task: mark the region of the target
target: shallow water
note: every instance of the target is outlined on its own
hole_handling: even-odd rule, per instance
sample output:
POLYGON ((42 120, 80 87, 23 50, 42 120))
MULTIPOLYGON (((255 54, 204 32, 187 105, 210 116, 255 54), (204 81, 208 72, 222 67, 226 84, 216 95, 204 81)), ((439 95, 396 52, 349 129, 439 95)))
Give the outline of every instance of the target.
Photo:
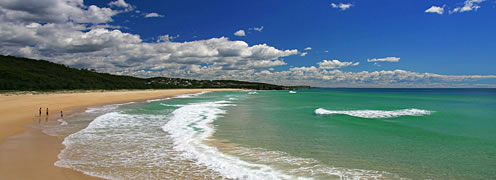
POLYGON ((252 91, 216 92, 182 96, 175 98, 94 108, 67 121, 67 125, 45 129, 51 134, 71 134, 64 139, 65 148, 59 155, 57 166, 72 168, 90 175, 113 179, 158 179, 178 177, 216 179, 222 178, 243 179, 492 179, 496 178, 496 124, 496 89, 310 89, 290 93, 286 91, 252 91))

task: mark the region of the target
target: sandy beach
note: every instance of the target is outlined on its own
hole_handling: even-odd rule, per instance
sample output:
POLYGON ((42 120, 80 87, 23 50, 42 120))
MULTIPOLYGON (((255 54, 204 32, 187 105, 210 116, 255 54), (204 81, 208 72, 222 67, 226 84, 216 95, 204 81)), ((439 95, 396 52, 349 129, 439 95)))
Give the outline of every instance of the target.
POLYGON ((52 164, 57 160, 57 155, 63 147, 61 143, 63 138, 52 137, 45 134, 38 129, 29 128, 28 126, 39 120, 39 108, 42 107, 42 119, 45 120, 46 108, 49 108, 49 121, 55 121, 60 115, 60 111, 64 111, 64 116, 68 116, 72 113, 83 112, 87 107, 100 105, 136 101, 140 101, 149 99, 160 98, 182 94, 197 93, 203 91, 216 91, 237 90, 235 89, 173 89, 169 90, 150 90, 94 91, 77 92, 73 91, 49 93, 42 93, 0 94, 0 173, 4 179, 97 179, 69 169, 56 167, 52 164))

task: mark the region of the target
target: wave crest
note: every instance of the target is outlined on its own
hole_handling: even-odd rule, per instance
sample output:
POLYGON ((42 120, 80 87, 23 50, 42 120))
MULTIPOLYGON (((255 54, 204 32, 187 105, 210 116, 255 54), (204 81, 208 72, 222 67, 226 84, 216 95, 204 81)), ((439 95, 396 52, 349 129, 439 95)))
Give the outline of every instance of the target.
POLYGON ((434 112, 433 111, 418 109, 410 109, 394 110, 390 111, 384 110, 352 110, 348 111, 332 110, 328 110, 323 108, 319 108, 315 110, 315 114, 321 115, 342 114, 356 117, 367 118, 391 118, 403 116, 420 116, 429 115, 434 112))
POLYGON ((203 143, 214 134, 215 130, 212 124, 216 119, 226 112, 220 108, 227 106, 234 106, 228 101, 216 101, 214 102, 205 102, 188 104, 173 111, 170 115, 169 120, 162 128, 172 138, 175 150, 182 153, 181 157, 185 160, 193 160, 200 164, 205 166, 210 169, 220 173, 224 177, 230 179, 289 179, 290 176, 283 174, 276 170, 266 165, 256 164, 250 163, 242 160, 237 157, 221 153, 216 147, 209 146, 203 143))

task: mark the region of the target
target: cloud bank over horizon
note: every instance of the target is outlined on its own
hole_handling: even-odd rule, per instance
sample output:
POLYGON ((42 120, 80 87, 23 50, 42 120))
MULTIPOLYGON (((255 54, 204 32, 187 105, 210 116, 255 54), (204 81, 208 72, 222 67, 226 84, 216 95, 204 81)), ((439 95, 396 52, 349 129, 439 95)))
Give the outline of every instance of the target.
MULTIPOLYGON (((106 8, 93 5, 85 5, 83 0, 65 0, 25 1, 3 0, 0 3, 0 54, 19 56, 38 59, 44 59, 78 68, 91 68, 101 72, 144 77, 164 76, 200 79, 227 79, 253 81, 290 85, 309 85, 323 87, 432 87, 479 86, 469 82, 496 78, 494 75, 444 75, 432 73, 421 73, 398 69, 392 70, 360 71, 360 62, 342 61, 336 59, 320 61, 313 66, 294 66, 286 62, 285 57, 299 57, 307 56, 308 52, 300 52, 296 48, 280 49, 265 43, 250 44, 245 41, 233 40, 225 36, 189 41, 178 42, 172 41, 180 35, 173 36, 166 34, 159 35, 156 41, 145 40, 137 33, 132 33, 112 23, 117 15, 125 13, 141 13, 141 18, 165 16, 154 12, 142 13, 134 6, 123 0, 108 1, 106 8), (355 71, 344 71, 351 68, 355 71)), ((367 59, 368 62, 398 62, 401 58, 395 57, 367 59)), ((262 33, 266 31, 263 26, 248 28, 250 32, 262 33)), ((334 4, 343 11, 351 7, 351 4, 334 4)), ((242 38, 248 33, 241 29, 233 34, 242 38)), ((471 7, 475 9, 480 0, 472 0, 471 7)), ((304 51, 311 51, 312 47, 306 47, 304 51)), ((437 14, 440 10, 431 10, 437 14)), ((232 31, 225 34, 232 35, 232 31)), ((495 86, 490 84, 481 86, 495 86)))

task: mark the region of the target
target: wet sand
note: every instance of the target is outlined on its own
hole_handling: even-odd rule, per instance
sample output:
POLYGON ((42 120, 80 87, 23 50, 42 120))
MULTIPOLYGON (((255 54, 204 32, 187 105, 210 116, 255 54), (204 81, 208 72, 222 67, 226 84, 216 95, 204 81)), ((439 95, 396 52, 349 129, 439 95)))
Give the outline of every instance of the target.
POLYGON ((0 173, 3 179, 50 179, 54 180, 61 179, 98 179, 70 169, 57 167, 53 165, 57 158, 58 153, 65 147, 61 144, 64 137, 55 137, 49 136, 41 132, 41 129, 30 128, 30 126, 46 119, 45 113, 48 106, 49 110, 49 121, 56 121, 60 115, 60 111, 64 111, 64 117, 69 117, 70 114, 84 111, 86 107, 151 99, 160 98, 182 94, 197 93, 203 91, 215 91, 238 90, 236 89, 174 89, 172 90, 143 90, 121 91, 95 91, 79 92, 71 91, 67 92, 45 93, 36 93, 4 94, 0 95, 0 173), (42 118, 38 115, 40 106, 42 109, 42 118))

